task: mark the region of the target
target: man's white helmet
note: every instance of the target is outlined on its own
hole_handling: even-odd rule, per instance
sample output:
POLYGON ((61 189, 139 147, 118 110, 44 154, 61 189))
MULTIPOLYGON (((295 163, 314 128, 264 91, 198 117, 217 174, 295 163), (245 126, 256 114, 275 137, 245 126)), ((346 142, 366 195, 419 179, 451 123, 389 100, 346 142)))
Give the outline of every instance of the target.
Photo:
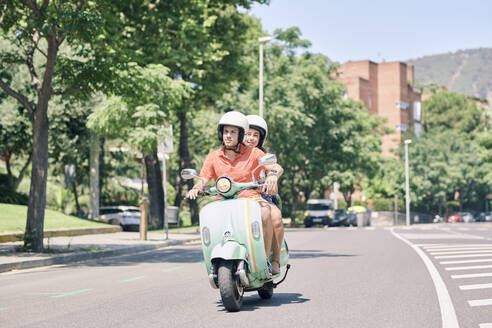
POLYGON ((219 121, 218 126, 218 137, 219 141, 223 142, 223 130, 224 126, 233 126, 239 128, 238 144, 242 143, 245 133, 249 128, 248 120, 245 115, 239 112, 235 111, 231 111, 223 115, 219 121))
POLYGON ((249 127, 258 130, 260 133, 260 137, 259 142, 257 146, 261 148, 266 139, 268 132, 268 127, 266 121, 261 117, 257 115, 249 115, 245 117, 248 119, 249 127))

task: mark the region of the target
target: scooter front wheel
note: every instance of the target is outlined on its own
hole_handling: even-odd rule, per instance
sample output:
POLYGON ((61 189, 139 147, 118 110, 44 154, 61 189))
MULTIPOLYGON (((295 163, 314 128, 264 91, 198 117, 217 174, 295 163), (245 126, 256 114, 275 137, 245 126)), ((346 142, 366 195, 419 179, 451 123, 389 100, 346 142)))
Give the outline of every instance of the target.
POLYGON ((219 264, 218 273, 218 280, 220 292, 223 304, 227 311, 232 312, 236 312, 240 309, 242 302, 244 290, 240 283, 239 277, 235 274, 234 270, 235 266, 232 261, 223 261, 219 264))

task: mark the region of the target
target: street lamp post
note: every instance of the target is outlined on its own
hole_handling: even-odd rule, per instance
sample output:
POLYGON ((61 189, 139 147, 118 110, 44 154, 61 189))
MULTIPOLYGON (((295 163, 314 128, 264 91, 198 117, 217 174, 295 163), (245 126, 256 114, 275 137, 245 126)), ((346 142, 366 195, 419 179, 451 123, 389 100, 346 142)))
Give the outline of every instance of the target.
POLYGON ((273 39, 273 37, 269 36, 264 36, 266 37, 261 37, 258 39, 259 43, 259 116, 263 118, 263 43, 267 42, 273 39))
POLYGON ((412 140, 408 139, 404 141, 405 145, 405 186, 406 192, 405 196, 406 206, 406 225, 409 226, 410 224, 410 204, 409 183, 409 173, 408 152, 408 145, 412 142, 410 141, 412 140))

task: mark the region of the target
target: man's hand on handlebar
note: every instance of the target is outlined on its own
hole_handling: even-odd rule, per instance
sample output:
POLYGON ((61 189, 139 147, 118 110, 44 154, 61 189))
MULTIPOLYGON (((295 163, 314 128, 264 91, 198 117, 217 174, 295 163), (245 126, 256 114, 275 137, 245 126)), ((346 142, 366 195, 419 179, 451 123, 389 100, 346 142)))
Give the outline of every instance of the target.
POLYGON ((200 190, 199 188, 192 188, 192 189, 188 191, 186 198, 191 199, 196 199, 200 190))

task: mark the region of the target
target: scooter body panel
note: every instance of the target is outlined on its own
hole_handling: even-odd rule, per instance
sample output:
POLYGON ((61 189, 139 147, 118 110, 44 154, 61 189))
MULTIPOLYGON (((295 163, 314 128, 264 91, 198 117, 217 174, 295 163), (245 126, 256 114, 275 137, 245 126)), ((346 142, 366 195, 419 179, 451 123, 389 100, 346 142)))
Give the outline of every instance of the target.
POLYGON ((243 260, 247 262, 248 266, 248 276, 251 288, 261 287, 264 282, 271 279, 266 263, 263 238, 261 215, 261 209, 258 203, 254 200, 246 198, 223 200, 214 202, 204 206, 200 213, 200 229, 202 237, 202 247, 204 259, 208 274, 213 273, 213 263, 218 260, 243 260), (205 233, 209 234, 208 243, 204 242, 208 239, 204 237, 205 233))

